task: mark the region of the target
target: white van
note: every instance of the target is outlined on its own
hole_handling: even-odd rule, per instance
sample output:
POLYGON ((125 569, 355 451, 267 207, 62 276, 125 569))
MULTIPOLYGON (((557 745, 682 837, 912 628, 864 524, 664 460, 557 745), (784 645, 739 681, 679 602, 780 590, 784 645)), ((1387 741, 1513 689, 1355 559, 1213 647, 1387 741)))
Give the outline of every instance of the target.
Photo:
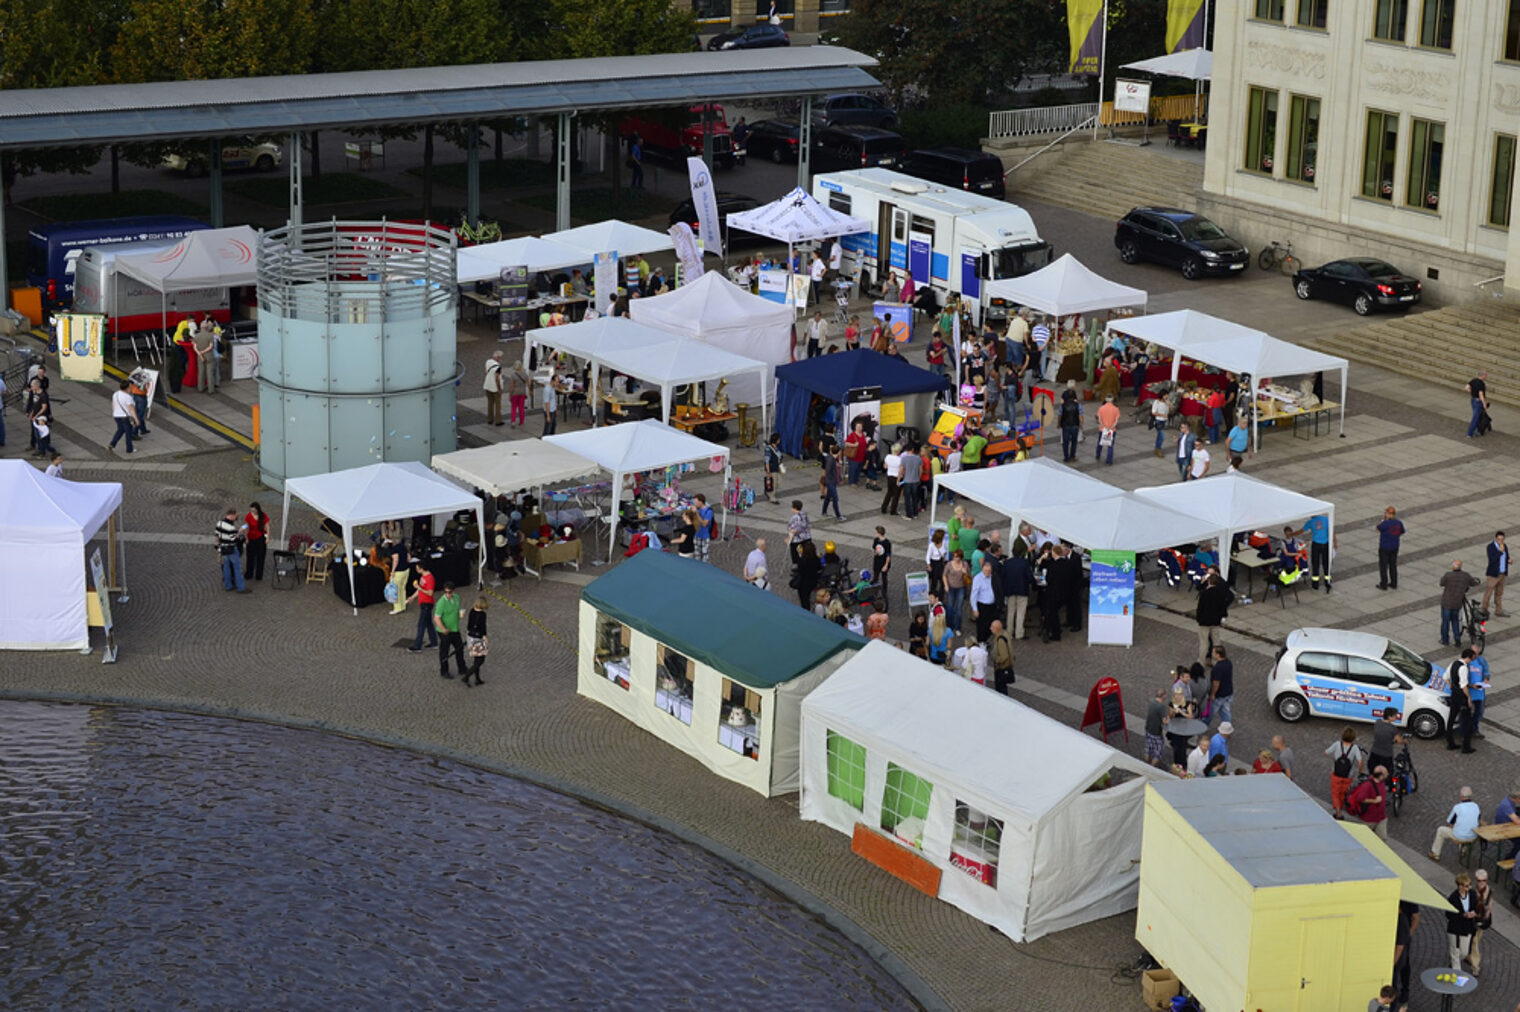
POLYGON ((154 240, 85 248, 75 263, 73 312, 96 313, 107 317, 107 331, 111 333, 130 333, 162 329, 166 312, 169 331, 184 315, 208 313, 224 324, 229 319, 230 293, 226 287, 169 292, 166 296, 146 283, 119 275, 115 269, 116 258, 123 255, 172 249, 179 240, 154 240))
POLYGON ((1053 254, 1050 245, 1040 237, 1030 215, 1019 206, 982 195, 954 189, 888 169, 870 168, 817 175, 814 180, 814 197, 834 209, 872 222, 872 231, 843 237, 842 246, 859 268, 861 280, 884 285, 890 269, 910 271, 917 286, 927 284, 942 294, 954 292, 982 307, 985 281, 1020 276, 1048 265, 1053 254))

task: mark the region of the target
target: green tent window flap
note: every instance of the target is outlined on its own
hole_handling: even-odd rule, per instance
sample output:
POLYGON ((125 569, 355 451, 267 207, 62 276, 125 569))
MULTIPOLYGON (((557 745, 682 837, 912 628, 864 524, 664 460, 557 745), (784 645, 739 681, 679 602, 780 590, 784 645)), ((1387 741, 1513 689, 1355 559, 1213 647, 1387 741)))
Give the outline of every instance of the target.
POLYGON ((596 673, 605 677, 625 690, 630 688, 631 675, 630 658, 630 630, 626 625, 608 616, 598 613, 597 617, 593 663, 593 668, 596 673))
POLYGON ((1000 843, 1004 827, 1003 821, 989 815, 958 799, 955 803, 954 835, 950 855, 950 863, 985 885, 995 888, 997 868, 1000 852, 1000 843))
POLYGON ((689 726, 692 722, 692 705, 694 685, 692 663, 688 658, 660 643, 657 649, 657 682, 655 698, 655 706, 689 726))
POLYGON ((933 785, 928 781, 892 763, 888 763, 882 802, 881 828, 914 847, 921 849, 925 820, 928 814, 933 785))
POLYGON ((863 810, 865 783, 866 748, 829 729, 826 736, 827 786, 828 794, 843 801, 859 811, 863 810))

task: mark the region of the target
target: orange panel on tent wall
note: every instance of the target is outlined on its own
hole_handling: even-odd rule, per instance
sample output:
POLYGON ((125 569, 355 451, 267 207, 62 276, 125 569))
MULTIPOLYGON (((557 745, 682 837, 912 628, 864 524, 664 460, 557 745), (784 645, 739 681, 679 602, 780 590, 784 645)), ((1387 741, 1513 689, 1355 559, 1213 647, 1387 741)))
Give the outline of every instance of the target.
POLYGON ((856 823, 852 839, 852 851, 894 876, 932 897, 937 897, 942 870, 915 852, 861 823, 856 823))

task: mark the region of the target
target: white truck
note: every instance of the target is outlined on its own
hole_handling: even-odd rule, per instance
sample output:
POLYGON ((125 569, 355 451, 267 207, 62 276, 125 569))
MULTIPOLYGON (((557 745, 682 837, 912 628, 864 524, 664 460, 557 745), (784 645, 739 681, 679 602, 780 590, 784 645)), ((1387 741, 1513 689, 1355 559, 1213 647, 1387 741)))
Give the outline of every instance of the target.
POLYGON ((114 268, 118 256, 172 249, 179 240, 152 240, 86 248, 75 261, 73 311, 83 313, 97 313, 107 317, 107 333, 131 333, 163 329, 167 319, 167 328, 171 333, 180 318, 209 312, 218 321, 226 323, 230 310, 230 293, 227 287, 175 291, 164 294, 137 279, 121 275, 114 268))
POLYGON ((1023 275, 1047 265, 1052 259, 1051 245, 1040 237, 1030 215, 1022 207, 989 197, 943 186, 887 169, 867 168, 816 175, 813 187, 813 197, 832 208, 872 222, 872 231, 842 237, 841 246, 858 268, 861 282, 879 287, 886 282, 889 271, 910 271, 917 286, 928 285, 938 292, 941 305, 947 293, 956 293, 980 308, 985 306, 984 282, 1023 275))

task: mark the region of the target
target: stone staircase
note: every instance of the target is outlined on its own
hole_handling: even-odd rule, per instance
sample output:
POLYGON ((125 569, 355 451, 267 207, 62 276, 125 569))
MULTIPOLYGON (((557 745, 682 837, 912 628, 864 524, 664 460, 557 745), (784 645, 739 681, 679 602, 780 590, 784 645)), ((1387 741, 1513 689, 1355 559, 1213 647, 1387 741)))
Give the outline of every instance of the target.
POLYGON ((1149 147, 1137 147, 1130 144, 1075 139, 1040 155, 1008 178, 1009 200, 1016 203, 1035 202, 1065 207, 1116 220, 1137 205, 1197 207, 1204 174, 1202 159, 1191 153, 1167 154, 1164 134, 1149 147))
POLYGON ((1382 317, 1366 325, 1338 331, 1304 341, 1328 352, 1373 364, 1394 372, 1417 378, 1456 377, 1460 383, 1486 369, 1490 394, 1496 403, 1520 404, 1520 306, 1500 299, 1488 299, 1480 302, 1451 306, 1427 312, 1382 317))

